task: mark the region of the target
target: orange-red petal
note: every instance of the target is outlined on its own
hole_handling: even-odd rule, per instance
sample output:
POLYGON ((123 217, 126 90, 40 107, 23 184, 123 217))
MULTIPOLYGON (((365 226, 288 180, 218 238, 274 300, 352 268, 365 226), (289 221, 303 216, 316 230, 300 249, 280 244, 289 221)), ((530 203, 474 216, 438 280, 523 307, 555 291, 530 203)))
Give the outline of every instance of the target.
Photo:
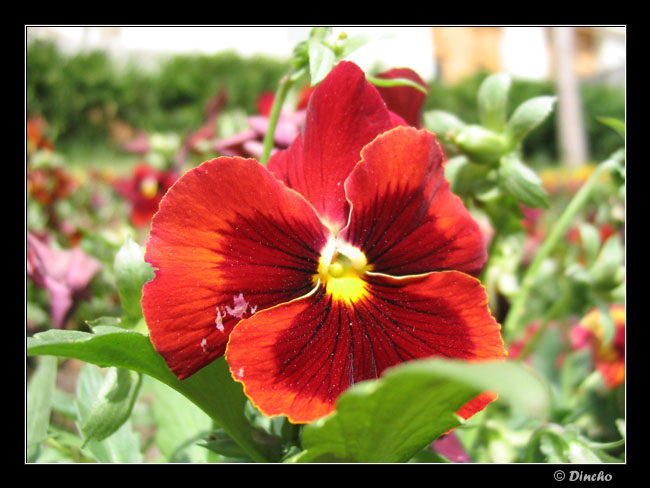
POLYGON ((344 182, 360 158, 360 150, 379 134, 395 126, 394 120, 376 88, 367 81, 362 70, 351 62, 340 62, 315 89, 309 100, 304 131, 287 150, 277 152, 268 163, 268 168, 290 187, 302 194, 315 208, 323 219, 339 230, 347 222, 349 210, 343 186, 344 182))
POLYGON ((242 383, 246 393, 255 405, 268 415, 286 415, 294 422, 310 422, 332 411, 339 395, 356 382, 376 378, 388 367, 413 359, 437 356, 473 360, 504 358, 505 353, 498 325, 489 313, 486 294, 479 281, 463 273, 443 272, 403 279, 367 275, 365 280, 366 294, 352 301, 336 299, 321 286, 309 296, 268 309, 242 321, 233 330, 226 355, 234 378, 242 383))
POLYGON ((373 271, 393 275, 411 275, 443 270, 456 270, 477 276, 487 260, 486 246, 480 228, 460 199, 450 191, 449 184, 444 175, 444 154, 433 133, 408 127, 398 127, 379 136, 362 150, 362 161, 357 165, 344 186, 352 207, 349 225, 341 232, 342 238, 365 253, 373 271))
POLYGON ((259 310, 302 296, 314 287, 313 276, 317 271, 320 252, 327 239, 327 231, 318 218, 315 211, 303 198, 280 182, 255 160, 222 157, 205 163, 185 174, 169 191, 161 203, 159 212, 154 218, 145 258, 156 269, 155 278, 144 285, 142 302, 144 314, 154 346, 179 378, 185 378, 223 354, 230 331, 239 320, 259 310))

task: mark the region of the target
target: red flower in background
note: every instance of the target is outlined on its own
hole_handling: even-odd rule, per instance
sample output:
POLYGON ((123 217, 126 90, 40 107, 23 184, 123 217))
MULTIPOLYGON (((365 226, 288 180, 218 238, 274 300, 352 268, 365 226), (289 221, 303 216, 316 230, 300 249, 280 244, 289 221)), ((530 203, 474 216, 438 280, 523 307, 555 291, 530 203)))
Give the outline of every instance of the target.
MULTIPOLYGON (((303 131, 287 150, 276 152, 266 169, 253 160, 225 157, 214 159, 186 173, 165 196, 154 219, 145 259, 156 268, 155 278, 144 286, 142 304, 153 344, 179 379, 184 379, 225 353, 234 378, 243 384, 247 396, 267 415, 286 415, 294 422, 308 422, 332 412, 338 395, 356 382, 377 377, 387 368, 411 359, 438 356, 471 360, 504 358, 505 353, 498 325, 488 311, 486 292, 476 277, 488 257, 480 229, 458 197, 452 194, 443 174, 444 156, 433 134, 410 127, 387 108, 377 89, 368 83, 363 72, 353 63, 341 62, 316 89, 310 99, 303 131)), ((493 400, 492 394, 481 394, 458 412, 467 418, 493 400)))
POLYGON ((571 331, 572 347, 576 349, 589 346, 597 370, 601 373, 606 383, 610 388, 614 388, 622 384, 625 380, 625 307, 621 305, 610 305, 609 310, 615 326, 614 336, 610 343, 606 343, 604 339, 604 329, 603 320, 599 309, 595 309, 588 313, 571 331))
POLYGON ((143 164, 138 164, 134 169, 132 177, 124 179, 119 179, 114 183, 115 187, 120 194, 129 201, 131 208, 131 220, 134 226, 141 227, 149 225, 153 216, 158 210, 159 204, 163 196, 178 178, 178 174, 173 171, 159 171, 154 168, 143 164))
POLYGON ((40 117, 28 117, 26 124, 26 138, 27 154, 28 158, 35 152, 41 149, 45 149, 53 151, 54 147, 51 141, 44 136, 47 124, 44 118, 39 116, 40 117))

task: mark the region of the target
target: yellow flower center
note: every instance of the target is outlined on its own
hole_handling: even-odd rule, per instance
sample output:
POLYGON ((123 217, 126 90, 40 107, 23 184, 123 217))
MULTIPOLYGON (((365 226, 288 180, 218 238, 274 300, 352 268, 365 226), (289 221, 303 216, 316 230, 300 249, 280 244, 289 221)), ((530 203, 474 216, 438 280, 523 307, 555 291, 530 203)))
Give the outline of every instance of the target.
POLYGON ((158 182, 155 178, 151 177, 147 177, 140 182, 140 191, 142 195, 149 199, 153 198, 157 195, 159 187, 158 186, 158 182))
POLYGON ((366 291, 363 276, 370 269, 366 257, 362 251, 357 248, 337 239, 331 238, 322 252, 319 261, 318 274, 314 276, 315 283, 319 280, 326 287, 326 291, 336 299, 352 302, 360 299, 365 296, 366 291))

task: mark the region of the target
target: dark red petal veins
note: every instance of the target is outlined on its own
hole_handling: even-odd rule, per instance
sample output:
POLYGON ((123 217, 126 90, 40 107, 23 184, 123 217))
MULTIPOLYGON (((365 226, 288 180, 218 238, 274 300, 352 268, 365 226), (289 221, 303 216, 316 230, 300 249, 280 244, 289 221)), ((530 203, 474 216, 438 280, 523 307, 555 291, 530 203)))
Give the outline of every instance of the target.
POLYGON ((456 270, 476 275, 480 272, 487 258, 485 242, 479 227, 459 198, 450 191, 448 182, 444 177, 444 155, 434 135, 424 130, 402 127, 398 127, 379 136, 362 151, 363 161, 357 165, 345 184, 347 196, 352 205, 349 225, 341 231, 341 238, 364 251, 374 272, 397 276, 417 274, 443 270, 456 270))
MULTIPOLYGON (((395 87, 378 87, 378 90, 386 103, 389 110, 403 117, 407 124, 418 128, 422 128, 422 107, 426 98, 426 93, 409 86, 397 86, 395 87)), ((391 79, 403 78, 408 79, 420 85, 427 90, 428 86, 417 73, 408 68, 396 68, 377 75, 378 78, 391 79)))
POLYGON ((267 310, 240 322, 232 332, 226 355, 235 379, 243 383, 246 393, 256 406, 268 415, 287 415, 293 422, 309 422, 332 411, 339 395, 356 382, 377 377, 387 368, 411 359, 436 356, 474 360, 503 358, 505 354, 498 326, 486 308, 487 297, 479 281, 462 273, 446 272, 399 280, 382 276, 369 276, 364 297, 351 301, 336 299, 321 287, 312 295, 267 310))
POLYGON ((344 182, 360 158, 360 150, 378 135, 394 126, 393 118, 375 87, 368 83, 362 70, 351 62, 340 62, 316 88, 310 98, 308 106, 304 131, 286 151, 279 151, 269 160, 268 168, 290 187, 302 194, 315 208, 323 219, 336 227, 341 228, 347 221, 349 210, 343 186, 344 182))
POLYGON ((304 295, 314 287, 313 277, 317 270, 320 252, 326 241, 326 229, 319 220, 313 208, 300 196, 275 179, 266 169, 253 160, 223 157, 207 162, 185 174, 167 193, 153 222, 145 258, 156 270, 155 279, 144 285, 142 302, 144 315, 156 350, 161 353, 174 373, 180 378, 187 377, 223 354, 229 333, 239 320, 263 309, 304 295))

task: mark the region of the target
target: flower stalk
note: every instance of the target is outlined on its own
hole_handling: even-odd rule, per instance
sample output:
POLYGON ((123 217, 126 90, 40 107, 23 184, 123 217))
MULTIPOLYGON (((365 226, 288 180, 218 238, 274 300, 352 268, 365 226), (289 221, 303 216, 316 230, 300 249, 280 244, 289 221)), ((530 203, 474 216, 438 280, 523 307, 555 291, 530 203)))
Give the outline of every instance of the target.
POLYGON ((282 78, 276 91, 273 103, 269 117, 269 123, 268 128, 263 140, 263 147, 262 154, 259 161, 264 165, 268 162, 273 147, 275 130, 277 125, 283 104, 290 89, 294 82, 289 73, 282 78))

